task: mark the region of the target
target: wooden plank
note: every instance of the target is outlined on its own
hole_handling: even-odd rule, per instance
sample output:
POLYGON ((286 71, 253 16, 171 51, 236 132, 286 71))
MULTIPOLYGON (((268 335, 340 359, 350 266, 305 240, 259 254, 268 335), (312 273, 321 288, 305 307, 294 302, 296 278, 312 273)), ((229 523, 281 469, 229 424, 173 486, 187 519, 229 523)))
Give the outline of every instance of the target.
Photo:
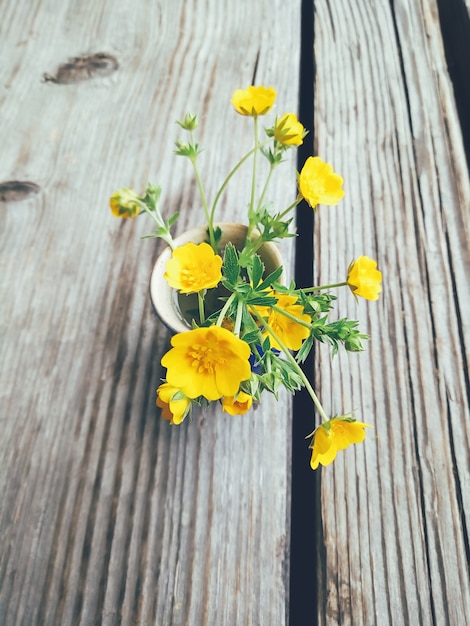
POLYGON ((331 368, 325 350, 320 350, 316 376, 323 400, 333 413, 357 407, 360 418, 375 425, 375 437, 370 435, 365 444, 345 451, 331 467, 321 470, 322 534, 320 549, 318 618, 320 624, 464 624, 470 613, 469 554, 470 477, 469 470, 470 421, 468 404, 469 294, 469 183, 458 120, 444 56, 435 2, 399 1, 392 3, 329 1, 315 1, 315 147, 345 178, 346 199, 338 208, 323 208, 316 217, 317 278, 320 284, 343 277, 350 260, 362 253, 377 258, 384 275, 384 294, 378 303, 355 302, 349 294, 340 294, 341 311, 358 318, 372 338, 367 354, 340 356, 331 368))
MULTIPOLYGON (((142 219, 121 223, 110 216, 107 197, 123 184, 140 190, 150 179, 163 184, 162 206, 167 214, 182 210, 178 233, 204 221, 189 163, 173 155, 173 143, 179 132, 174 122, 189 110, 200 113, 199 140, 205 150, 201 165, 211 196, 237 158, 251 145, 251 123, 237 116, 229 102, 234 89, 256 83, 276 86, 281 109, 296 111, 298 92, 300 1, 181 2, 37 2, 33 10, 26 0, 1 5, 0 45, 3 77, 0 87, 0 181, 30 181, 36 185, 5 188, 2 196, 0 298, 2 305, 0 379, 1 406, 0 475, 1 502, 0 621, 5 624, 285 624, 289 574, 290 450, 291 403, 286 394, 239 419, 206 410, 177 429, 160 420, 154 401, 162 370, 159 363, 170 337, 153 316, 148 296, 149 271, 163 244, 138 239, 151 229, 142 219), (75 56, 71 67, 57 68, 75 56)), ((235 220, 244 216, 250 171, 241 171, 232 193, 223 200, 220 219, 235 220)), ((293 159, 272 189, 273 198, 286 207, 296 196, 293 159)), ((282 248, 289 265, 292 242, 282 248)))

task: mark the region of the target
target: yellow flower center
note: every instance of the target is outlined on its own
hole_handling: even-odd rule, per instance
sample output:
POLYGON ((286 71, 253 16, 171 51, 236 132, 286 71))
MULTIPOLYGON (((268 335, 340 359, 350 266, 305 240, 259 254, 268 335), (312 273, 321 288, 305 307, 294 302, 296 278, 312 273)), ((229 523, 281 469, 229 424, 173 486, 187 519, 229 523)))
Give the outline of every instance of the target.
MULTIPOLYGON (((195 284, 198 286, 206 283, 211 281, 212 275, 207 270, 207 268, 199 266, 195 272, 195 268, 191 266, 192 267, 185 268, 181 270, 180 279, 182 286, 187 289, 192 288, 195 284)), ((197 291, 200 289, 196 289, 197 291)))
POLYGON ((227 363, 227 359, 222 356, 219 350, 215 350, 211 347, 197 344, 193 346, 193 350, 189 351, 189 356, 193 359, 191 365, 197 372, 202 374, 204 373, 213 374, 216 367, 220 365, 224 365, 227 363))

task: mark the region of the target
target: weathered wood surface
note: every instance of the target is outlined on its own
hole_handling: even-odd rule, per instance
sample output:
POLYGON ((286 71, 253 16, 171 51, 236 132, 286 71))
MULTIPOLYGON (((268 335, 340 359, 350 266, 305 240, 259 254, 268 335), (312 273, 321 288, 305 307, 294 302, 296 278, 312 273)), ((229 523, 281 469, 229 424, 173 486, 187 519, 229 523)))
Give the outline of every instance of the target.
MULTIPOLYGON (((0 205, 1 399, 0 476, 0 623, 8 625, 95 624, 286 624, 289 571, 290 459, 291 400, 286 396, 266 403, 249 417, 232 418, 209 410, 178 428, 161 421, 153 400, 162 372, 159 362, 170 337, 153 316, 147 291, 151 268, 163 245, 138 238, 152 228, 143 220, 120 222, 111 216, 107 204, 109 195, 121 185, 142 189, 150 179, 163 185, 162 205, 169 214, 181 209, 177 233, 204 221, 189 162, 172 155, 178 130, 174 122, 189 110, 200 114, 199 139, 205 150, 200 166, 212 196, 228 170, 252 142, 252 125, 233 111, 229 100, 234 89, 256 82, 275 86, 283 110, 298 109, 300 1, 235 2, 61 2, 21 0, 1 3, 0 181, 32 182, 3 188, 0 205)), ((243 218, 250 171, 243 171, 221 209, 221 221, 243 218)), ((296 197, 293 159, 273 189, 273 197, 285 207, 296 197)), ((293 246, 282 248, 288 263, 293 246)))
POLYGON ((358 315, 372 337, 367 354, 340 356, 331 367, 324 350, 318 350, 316 381, 326 405, 334 412, 356 408, 360 418, 375 425, 375 432, 363 445, 344 452, 321 476, 322 535, 319 540, 319 565, 318 618, 320 624, 448 624, 454 626, 467 624, 470 614, 469 554, 470 496, 469 448, 470 436, 468 352, 470 341, 469 261, 470 197, 468 173, 441 37, 436 1, 352 2, 344 0, 315 1, 315 149, 344 175, 346 196, 341 206, 321 210, 315 219, 316 270, 320 284, 342 275, 350 260, 361 253, 377 258, 384 275, 384 294, 378 303, 356 302, 346 294, 340 299, 350 316, 358 315))
MULTIPOLYGON (((251 125, 230 110, 231 91, 252 81, 276 86, 281 110, 298 109, 300 2, 154 2, 72 3, 18 1, 0 5, 0 137, 0 180, 23 183, 0 187, 0 336, 0 499, 0 624, 14 624, 282 624, 288 621, 291 407, 287 396, 258 408, 251 417, 233 418, 209 410, 177 429, 160 420, 153 393, 162 373, 159 362, 170 338, 152 314, 148 296, 149 273, 163 245, 138 239, 150 229, 143 219, 120 224, 107 211, 107 197, 119 185, 143 187, 149 179, 163 183, 163 207, 183 210, 178 232, 203 221, 189 163, 171 155, 179 131, 173 121, 189 109, 201 114, 200 141, 205 150, 202 164, 210 195, 251 138, 251 125)), ((349 294, 340 294, 341 314, 359 318, 372 340, 366 353, 337 357, 331 365, 326 348, 318 349, 314 382, 331 413, 358 409, 358 416, 376 427, 365 443, 339 454, 333 466, 322 470, 317 570, 304 572, 318 601, 298 624, 309 623, 315 612, 320 624, 465 624, 470 614, 469 545, 470 504, 468 379, 469 235, 470 191, 461 135, 443 51, 436 1, 315 1, 315 80, 301 89, 314 89, 314 146, 345 178, 346 198, 337 208, 321 208, 315 219, 315 275, 320 282, 342 276, 351 258, 363 253, 377 258, 384 273, 384 295, 378 303, 355 302, 349 294)), ((249 174, 246 170, 222 205, 221 220, 242 217, 249 174)), ((283 206, 295 192, 292 161, 272 193, 283 206)), ((282 248, 288 260, 292 246, 282 248)))

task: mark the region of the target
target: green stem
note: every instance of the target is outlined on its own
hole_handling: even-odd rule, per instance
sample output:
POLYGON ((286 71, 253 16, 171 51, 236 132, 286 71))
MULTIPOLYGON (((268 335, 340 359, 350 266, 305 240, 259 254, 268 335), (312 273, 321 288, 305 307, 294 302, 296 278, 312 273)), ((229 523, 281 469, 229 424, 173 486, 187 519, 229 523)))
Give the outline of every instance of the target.
POLYGON ((299 204, 302 199, 301 195, 300 197, 299 195, 294 202, 284 211, 280 214, 279 214, 278 218, 280 219, 283 217, 299 204))
POLYGON ((253 241, 248 237, 243 250, 239 254, 239 263, 241 267, 245 267, 248 260, 252 259, 253 256, 263 244, 264 240, 261 235, 253 241))
POLYGON ((266 358, 265 365, 266 363, 266 369, 267 373, 271 373, 272 371, 272 359, 270 358, 266 358))
POLYGON ((270 140, 266 140, 266 141, 256 146, 246 153, 240 160, 233 168, 228 175, 222 184, 217 193, 214 200, 211 210, 211 220, 214 221, 215 211, 221 196, 231 179, 241 166, 250 156, 263 147, 268 144, 270 140))
POLYGON ((276 305, 272 305, 271 308, 277 312, 281 314, 298 324, 305 327, 310 329, 311 327, 311 323, 304 321, 288 312, 284 309, 281 308, 276 305))
POLYGON ((202 290, 198 292, 199 315, 201 325, 205 320, 204 301, 204 299, 203 290, 202 290))
POLYGON ((221 326, 227 311, 231 305, 236 296, 237 295, 233 292, 221 310, 218 318, 216 324, 216 326, 221 326))
POLYGON ((157 236, 162 238, 169 246, 173 251, 175 247, 174 241, 169 231, 166 230, 166 225, 162 217, 157 209, 152 210, 143 202, 139 200, 139 205, 156 223, 159 227, 164 229, 167 231, 163 234, 157 236))
POLYGON ((258 202, 258 206, 257 208, 258 212, 260 210, 270 182, 275 165, 274 166, 271 162, 270 168, 265 184, 258 202))
MULTIPOLYGON (((199 170, 197 163, 197 155, 190 157, 190 159, 193 165, 195 176, 199 191, 205 214, 208 227, 210 242, 212 248, 217 254, 217 245, 214 232, 213 221, 210 214, 207 200, 199 170)), ((191 131, 191 143, 194 144, 193 135, 191 131)))
POLYGON ((251 226, 251 224, 255 210, 254 209, 255 199, 256 181, 257 167, 258 141, 258 117, 255 115, 253 119, 254 121, 254 144, 253 167, 252 181, 251 192, 251 197, 249 209, 249 222, 251 226))
POLYGON ((237 307, 237 312, 234 330, 233 332, 238 338, 240 334, 241 323, 242 321, 242 316, 244 304, 241 298, 238 302, 237 307))
POLYGON ((309 287, 309 288, 302 289, 303 292, 308 292, 320 290, 324 290, 338 287, 345 286, 349 283, 345 282, 341 282, 339 283, 326 285, 309 287))
POLYGON ((319 400, 308 379, 293 356, 290 351, 280 338, 254 307, 250 306, 250 312, 255 315, 264 327, 277 343, 280 347, 288 359, 294 367, 311 397, 323 421, 328 421, 329 419, 324 410, 319 400))

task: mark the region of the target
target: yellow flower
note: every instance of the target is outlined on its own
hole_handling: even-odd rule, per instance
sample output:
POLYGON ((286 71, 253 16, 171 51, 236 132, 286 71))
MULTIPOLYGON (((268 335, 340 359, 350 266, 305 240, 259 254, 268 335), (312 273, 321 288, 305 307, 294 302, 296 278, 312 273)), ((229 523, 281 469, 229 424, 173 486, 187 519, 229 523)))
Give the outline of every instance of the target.
POLYGON ((173 250, 172 257, 166 262, 166 271, 164 275, 171 287, 177 289, 184 294, 198 292, 204 289, 209 289, 217 286, 222 277, 221 271, 222 259, 220 256, 215 254, 211 246, 205 242, 197 245, 193 243, 187 243, 173 250))
POLYGON ((344 197, 343 182, 343 178, 335 172, 330 164, 323 162, 320 157, 309 157, 306 161, 298 177, 298 183, 300 195, 306 200, 311 207, 315 208, 318 204, 331 205, 335 205, 344 197))
MULTIPOLYGON (((268 324, 283 343, 291 350, 299 350, 302 344, 303 340, 309 336, 310 332, 309 328, 296 322, 278 311, 271 309, 267 320, 268 324)), ((311 317, 303 312, 303 306, 295 303, 298 301, 296 296, 274 294, 278 299, 276 306, 282 309, 292 316, 304 322, 311 323, 311 317)), ((265 329, 264 336, 270 336, 271 347, 281 350, 281 347, 275 339, 265 329)))
POLYGON ((348 269, 347 283, 354 295, 362 297, 368 300, 378 300, 379 294, 382 290, 380 285, 382 278, 382 273, 376 269, 378 263, 366 256, 360 256, 357 260, 352 262, 348 269))
POLYGON ((285 113, 276 123, 274 129, 274 138, 280 143, 287 146, 292 145, 298 146, 302 144, 306 133, 304 126, 299 122, 296 115, 291 113, 285 113))
POLYGON ((320 463, 325 466, 333 462, 338 451, 346 449, 349 445, 361 442, 365 439, 365 428, 371 428, 372 426, 368 424, 356 421, 355 419, 347 417, 335 417, 317 427, 313 434, 313 440, 310 446, 312 448, 311 465, 312 469, 316 469, 320 463))
POLYGON ((250 353, 249 345, 227 330, 217 326, 199 328, 175 335, 171 341, 173 347, 163 357, 161 361, 162 365, 167 368, 167 383, 181 389, 182 393, 189 398, 204 397, 208 400, 217 400, 224 396, 233 396, 238 392, 241 382, 250 379, 251 369, 249 361, 250 353))
POLYGON ((235 396, 227 396, 222 399, 222 410, 232 415, 243 414, 249 411, 252 405, 252 396, 241 391, 235 396))
POLYGON ((157 390, 157 398, 156 403, 162 410, 162 417, 170 422, 170 424, 180 424, 184 419, 188 413, 192 402, 181 392, 180 388, 172 386, 167 383, 163 383, 157 390))
POLYGON ((265 115, 273 106, 276 96, 276 92, 273 87, 267 88, 263 86, 249 86, 246 90, 239 89, 234 92, 232 96, 231 101, 236 111, 240 114, 246 116, 251 116, 256 117, 260 115, 265 115))
POLYGON ((131 218, 136 216, 140 213, 139 197, 133 190, 122 188, 112 195, 109 201, 111 210, 114 216, 120 218, 131 218))

